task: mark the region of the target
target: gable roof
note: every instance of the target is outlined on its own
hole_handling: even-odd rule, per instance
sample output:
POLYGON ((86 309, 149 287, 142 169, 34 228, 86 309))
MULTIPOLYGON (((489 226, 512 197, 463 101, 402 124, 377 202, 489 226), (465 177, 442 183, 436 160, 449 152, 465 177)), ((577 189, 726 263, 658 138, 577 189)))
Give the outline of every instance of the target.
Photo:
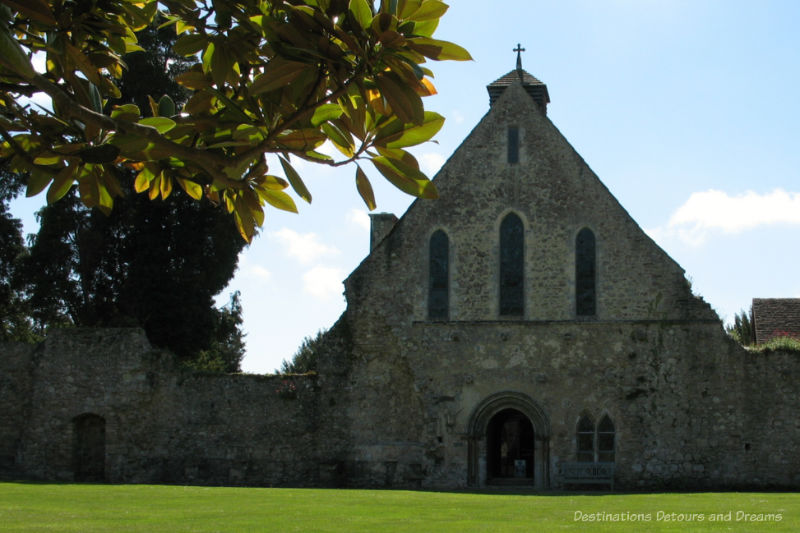
POLYGON ((546 107, 550 100, 546 84, 545 84, 523 69, 519 68, 509 72, 496 80, 487 86, 487 90, 490 96, 490 106, 493 106, 505 89, 516 82, 521 83, 526 92, 534 99, 542 112, 546 114, 546 107))
POLYGON ((753 298, 753 317, 755 332, 755 340, 756 344, 762 344, 776 337, 789 336, 800 338, 800 298, 753 298))

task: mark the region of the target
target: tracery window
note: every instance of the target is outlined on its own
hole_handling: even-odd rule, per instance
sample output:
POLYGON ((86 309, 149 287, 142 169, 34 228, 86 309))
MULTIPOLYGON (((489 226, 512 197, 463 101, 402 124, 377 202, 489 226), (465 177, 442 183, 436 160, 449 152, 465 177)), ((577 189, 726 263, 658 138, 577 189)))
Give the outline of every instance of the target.
POLYGON ((500 227, 500 283, 499 290, 500 302, 499 311, 500 315, 515 316, 522 316, 524 312, 524 228, 520 217, 513 213, 509 213, 503 220, 500 227))
POLYGON ((577 455, 576 460, 579 462, 594 462, 595 435, 595 430, 593 422, 589 417, 584 415, 579 420, 577 428, 577 455))
POLYGON ((447 319, 449 314, 449 240, 447 234, 442 230, 438 230, 430 237, 429 248, 429 283, 428 306, 428 315, 430 319, 447 319))
POLYGON ((606 415, 600 420, 597 431, 598 453, 598 462, 615 462, 615 428, 610 418, 606 415))
POLYGON ((575 283, 576 315, 581 316, 592 316, 596 314, 596 255, 595 236, 591 230, 584 228, 577 234, 575 248, 575 283))
POLYGON ((579 462, 594 462, 611 463, 615 462, 615 428, 613 423, 608 415, 604 415, 600 420, 596 427, 591 418, 587 415, 582 415, 578 422, 576 434, 576 460, 579 462))

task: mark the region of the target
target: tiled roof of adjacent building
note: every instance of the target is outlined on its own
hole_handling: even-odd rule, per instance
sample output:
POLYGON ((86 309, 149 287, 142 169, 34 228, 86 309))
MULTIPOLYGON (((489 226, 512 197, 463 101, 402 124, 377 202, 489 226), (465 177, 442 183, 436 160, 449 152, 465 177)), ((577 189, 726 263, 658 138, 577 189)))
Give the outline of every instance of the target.
POLYGON ((755 298, 753 302, 753 317, 756 339, 756 343, 761 344, 766 342, 775 337, 784 336, 789 336, 800 338, 800 298, 769 298, 765 299, 755 298))

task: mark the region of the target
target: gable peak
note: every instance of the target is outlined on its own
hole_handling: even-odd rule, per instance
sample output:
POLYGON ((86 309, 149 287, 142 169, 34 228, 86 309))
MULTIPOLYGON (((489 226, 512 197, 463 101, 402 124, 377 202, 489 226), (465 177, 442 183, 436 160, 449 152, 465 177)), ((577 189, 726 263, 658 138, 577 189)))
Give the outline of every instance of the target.
POLYGON ((521 53, 526 50, 519 44, 513 50, 517 55, 516 68, 493 82, 487 86, 487 90, 490 96, 490 106, 494 105, 506 88, 515 82, 519 82, 523 87, 527 94, 532 97, 537 104, 542 113, 546 115, 547 105, 550 101, 547 86, 542 82, 522 68, 521 53))

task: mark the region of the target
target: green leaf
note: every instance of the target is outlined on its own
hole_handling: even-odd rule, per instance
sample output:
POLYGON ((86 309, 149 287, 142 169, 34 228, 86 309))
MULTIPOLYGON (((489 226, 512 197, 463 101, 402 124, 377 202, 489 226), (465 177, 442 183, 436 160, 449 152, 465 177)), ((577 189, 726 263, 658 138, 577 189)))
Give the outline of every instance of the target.
POLYGON ((158 103, 158 115, 164 117, 170 117, 176 115, 176 108, 175 104, 169 95, 164 94, 159 100, 158 103))
POLYGON ((175 81, 182 86, 194 90, 199 90, 212 87, 213 83, 203 71, 193 70, 189 70, 175 77, 175 81))
POLYGON ((277 190, 259 188, 257 191, 259 196, 275 208, 289 212, 298 213, 298 211, 295 203, 291 197, 283 191, 277 190))
POLYGON ((279 58, 273 58, 267 65, 264 72, 256 77, 250 87, 249 94, 256 95, 284 87, 288 85, 309 68, 314 68, 314 66, 309 64, 286 60, 279 58))
POLYGON ((316 109, 311 119, 312 126, 318 126, 324 122, 331 120, 338 119, 343 114, 343 110, 339 104, 323 104, 316 109))
POLYGON ((445 118, 435 112, 426 110, 422 124, 416 125, 406 125, 406 127, 397 131, 397 125, 400 121, 392 121, 385 127, 379 130, 375 140, 373 144, 385 146, 387 148, 403 148, 420 144, 428 141, 442 128, 445 118))
POLYGON ((44 189, 53 179, 52 173, 39 168, 34 168, 29 175, 26 192, 26 197, 31 197, 36 195, 43 191, 44 189))
POLYGON ((241 124, 232 132, 232 138, 236 141, 245 141, 248 143, 257 143, 261 141, 265 138, 265 134, 258 127, 246 124, 241 124))
POLYGON ((167 132, 174 128, 177 124, 172 120, 165 117, 148 117, 138 121, 138 124, 145 126, 151 127, 155 128, 158 132, 162 134, 167 132))
POLYGON ((54 165, 62 161, 63 157, 57 154, 53 154, 49 152, 43 154, 36 157, 32 162, 36 165, 40 165, 47 166, 54 165))
POLYGON ((387 100, 392 110, 400 120, 406 123, 422 124, 424 117, 424 108, 420 96, 415 93, 411 87, 391 72, 384 72, 375 79, 382 96, 387 100))
POLYGON ((71 166, 63 169, 55 178, 48 191, 46 196, 48 204, 52 204, 60 199, 70 190, 74 183, 74 177, 77 166, 71 166))
POLYGON ((211 60, 211 69, 210 73, 212 78, 218 87, 222 87, 228 78, 230 73, 234 71, 234 65, 235 61, 224 45, 225 43, 221 39, 215 44, 215 48, 211 60))
POLYGON ((373 164, 382 175, 395 186, 404 192, 413 196, 429 199, 434 199, 438 198, 438 192, 432 182, 420 171, 399 161, 381 156, 370 159, 373 164))
POLYGON ((373 189, 366 175, 361 168, 357 165, 356 176, 356 184, 358 192, 370 211, 376 209, 376 204, 373 189))
POLYGON ((472 60, 472 58, 468 51, 459 45, 446 41, 438 40, 425 37, 416 37, 408 40, 407 42, 410 48, 420 53, 429 58, 436 60, 455 60, 459 61, 472 60))
POLYGON ((331 123, 323 123, 321 127, 323 131, 338 150, 348 158, 352 157, 355 153, 355 145, 349 132, 346 133, 331 123))
POLYGON ((154 180, 156 176, 148 166, 146 166, 138 173, 134 183, 134 188, 137 193, 141 193, 147 191, 150 187, 150 183, 154 180))
POLYGON ((141 114, 140 110, 137 105, 129 103, 117 106, 114 106, 111 112, 111 118, 114 119, 130 121, 137 120, 140 118, 141 114))
POLYGON ((181 178, 175 178, 183 190, 191 197, 196 200, 200 200, 203 195, 203 190, 202 186, 197 183, 187 179, 181 178))
POLYGON ((208 40, 206 36, 199 34, 186 34, 178 38, 173 46, 173 51, 177 54, 183 56, 191 56, 196 54, 205 48, 208 43, 208 40))
POLYGON ((209 42, 202 56, 202 71, 206 74, 211 73, 212 69, 212 60, 215 50, 215 43, 213 42, 209 42))
POLYGON ((97 88, 93 83, 89 83, 89 92, 94 110, 95 112, 99 113, 103 113, 103 106, 102 99, 100 93, 97 88))
POLYGON ((428 0, 423 2, 419 9, 406 18, 416 21, 437 20, 443 16, 450 6, 438 0, 428 0))
POLYGON ((360 26, 363 29, 369 28, 372 22, 373 16, 372 12, 366 0, 350 0, 349 9, 360 26))
POLYGON ((315 129, 303 129, 299 130, 292 130, 279 135, 276 139, 276 143, 285 149, 303 152, 311 151, 323 143, 327 138, 325 134, 315 129))
POLYGON ((291 165, 288 160, 282 157, 279 157, 282 166, 285 174, 294 191, 304 200, 308 203, 311 203, 312 199, 311 195, 304 183, 299 175, 291 165))

